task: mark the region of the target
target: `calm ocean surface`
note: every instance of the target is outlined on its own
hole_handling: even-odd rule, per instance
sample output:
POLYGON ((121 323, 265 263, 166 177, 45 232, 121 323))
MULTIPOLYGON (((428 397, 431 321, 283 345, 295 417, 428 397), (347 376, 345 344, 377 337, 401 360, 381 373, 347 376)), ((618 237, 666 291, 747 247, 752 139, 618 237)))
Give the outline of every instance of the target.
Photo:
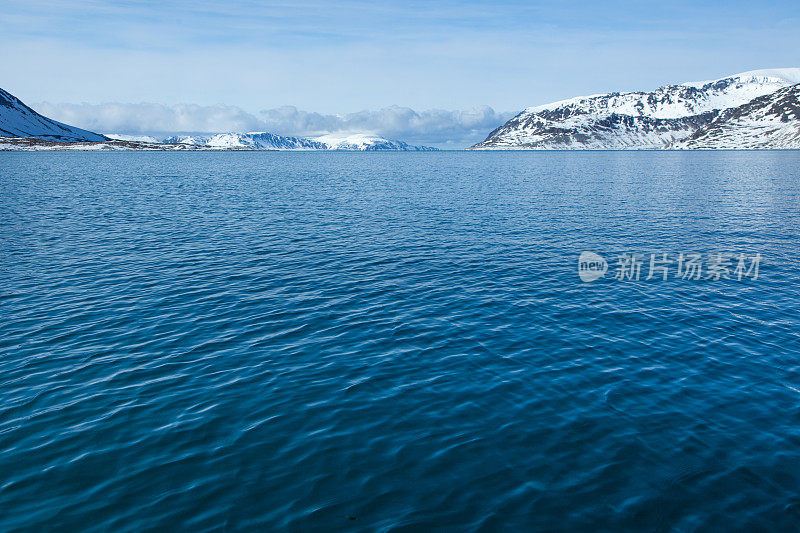
POLYGON ((358 153, 197 152, 193 153, 0 153, 0 530, 75 530, 100 531, 289 529, 294 531, 497 530, 668 530, 797 529, 800 514, 800 152, 358 153), (758 280, 650 279, 646 254, 640 282, 614 280, 617 254, 638 252, 711 253, 762 253, 758 280), (577 258, 586 249, 609 259, 607 277, 588 284, 578 278, 577 258))

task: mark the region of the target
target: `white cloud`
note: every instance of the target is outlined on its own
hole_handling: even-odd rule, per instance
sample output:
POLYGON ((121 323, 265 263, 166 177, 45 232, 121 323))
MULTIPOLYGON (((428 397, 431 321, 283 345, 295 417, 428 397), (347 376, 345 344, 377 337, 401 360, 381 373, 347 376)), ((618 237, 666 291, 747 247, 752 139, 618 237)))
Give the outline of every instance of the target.
POLYGON ((235 106, 203 106, 182 104, 170 106, 147 103, 134 104, 112 103, 95 105, 89 104, 55 104, 44 103, 33 106, 37 112, 59 121, 93 131, 104 133, 140 134, 160 133, 250 131, 262 128, 263 121, 235 106))
POLYGON ((284 135, 301 136, 314 136, 333 133, 370 133, 415 144, 425 144, 443 147, 463 147, 484 139, 489 132, 509 119, 515 113, 498 113, 487 105, 467 110, 450 110, 432 109, 418 112, 410 108, 397 106, 340 115, 311 112, 288 106, 261 111, 258 117, 235 106, 164 105, 147 103, 133 104, 114 103, 100 104, 57 104, 43 103, 33 106, 37 111, 56 120, 97 132, 135 135, 152 134, 268 131, 284 135))

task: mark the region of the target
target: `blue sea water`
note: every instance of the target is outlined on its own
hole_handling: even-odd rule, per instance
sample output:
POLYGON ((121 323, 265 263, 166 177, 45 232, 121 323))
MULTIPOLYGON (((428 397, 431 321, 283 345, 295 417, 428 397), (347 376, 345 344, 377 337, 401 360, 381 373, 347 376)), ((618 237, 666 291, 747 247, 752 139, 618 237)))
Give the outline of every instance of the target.
POLYGON ((0 153, 0 530, 148 531, 261 530, 323 531, 528 530, 576 531, 797 529, 800 512, 800 152, 673 152, 363 153, 189 152, 185 153, 0 153), (762 254, 758 279, 647 279, 647 258, 639 281, 614 279, 615 257, 624 253, 719 253, 762 254), (585 249, 608 258, 606 277, 588 284, 578 278, 577 257, 585 249))

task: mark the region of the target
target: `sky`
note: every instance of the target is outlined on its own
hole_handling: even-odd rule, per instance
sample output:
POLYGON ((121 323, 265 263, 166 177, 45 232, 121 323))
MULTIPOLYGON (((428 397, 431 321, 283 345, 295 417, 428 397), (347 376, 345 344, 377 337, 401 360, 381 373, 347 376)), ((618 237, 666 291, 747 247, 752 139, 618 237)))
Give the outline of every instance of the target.
POLYGON ((360 1, 153 1, 3 0, 0 6, 0 86, 52 118, 105 133, 201 132, 263 130, 284 134, 307 135, 356 130, 442 147, 460 147, 481 140, 493 129, 525 107, 585 94, 650 89, 669 83, 712 79, 752 69, 800 66, 800 2, 683 1, 659 2, 625 1, 590 2, 360 1))

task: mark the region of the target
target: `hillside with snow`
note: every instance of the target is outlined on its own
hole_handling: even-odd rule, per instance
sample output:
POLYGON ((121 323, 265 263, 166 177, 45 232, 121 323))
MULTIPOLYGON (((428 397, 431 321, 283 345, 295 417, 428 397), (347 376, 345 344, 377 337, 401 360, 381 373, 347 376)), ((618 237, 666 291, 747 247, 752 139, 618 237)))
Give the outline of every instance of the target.
POLYGON ((723 149, 800 148, 800 84, 796 84, 767 95, 757 98, 743 105, 720 112, 711 122, 692 134, 689 138, 675 143, 673 148, 690 149, 723 149))
POLYGON ((70 142, 100 142, 108 140, 105 136, 61 123, 40 115, 17 98, 4 90, 0 88, 0 137, 25 138, 30 137, 49 141, 70 142))
POLYGON ((751 71, 715 80, 664 86, 650 92, 613 93, 579 97, 528 108, 491 133, 486 139, 471 149, 702 149, 729 148, 800 148, 796 134, 800 119, 797 111, 800 68, 751 71))

